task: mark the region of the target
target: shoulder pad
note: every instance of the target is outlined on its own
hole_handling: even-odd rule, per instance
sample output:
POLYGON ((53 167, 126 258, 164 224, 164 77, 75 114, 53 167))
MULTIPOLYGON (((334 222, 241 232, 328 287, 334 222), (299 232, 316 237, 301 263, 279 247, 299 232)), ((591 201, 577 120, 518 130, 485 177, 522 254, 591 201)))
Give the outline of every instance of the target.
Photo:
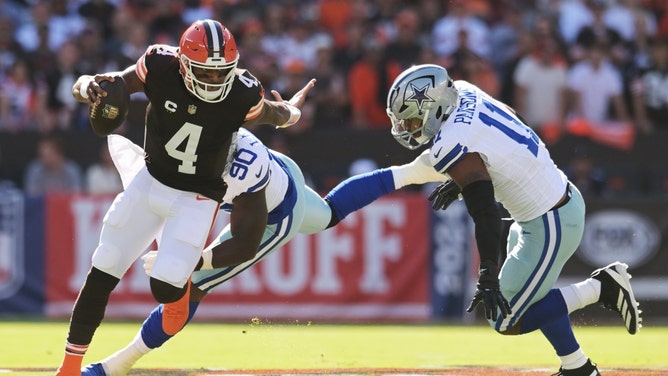
POLYGON ((178 49, 177 47, 164 44, 153 44, 148 47, 145 53, 147 55, 157 54, 161 55, 178 56, 178 49))
POLYGON ((440 173, 447 173, 451 166, 461 159, 468 151, 468 147, 461 142, 453 132, 448 132, 447 123, 441 127, 441 129, 435 137, 430 152, 430 160, 435 169, 440 173))
POLYGON ((255 90, 244 90, 247 92, 259 92, 260 96, 264 96, 264 89, 261 82, 253 75, 249 71, 245 69, 241 69, 237 68, 235 74, 236 75, 235 80, 235 84, 240 84, 244 87, 248 89, 257 89, 255 90))
POLYGON ((237 68, 235 80, 233 87, 235 97, 242 106, 248 106, 249 109, 246 114, 244 121, 248 121, 257 117, 261 114, 264 103, 264 89, 260 81, 247 70, 237 68))
POLYGON ((154 72, 160 72, 169 69, 170 65, 178 62, 178 48, 176 47, 162 44, 155 44, 149 46, 143 55, 138 60, 136 64, 136 71, 141 81, 145 83, 149 71, 154 72))
POLYGON ((247 83, 247 86, 261 86, 261 84, 259 80, 252 74, 247 69, 237 68, 235 73, 237 77, 247 83))

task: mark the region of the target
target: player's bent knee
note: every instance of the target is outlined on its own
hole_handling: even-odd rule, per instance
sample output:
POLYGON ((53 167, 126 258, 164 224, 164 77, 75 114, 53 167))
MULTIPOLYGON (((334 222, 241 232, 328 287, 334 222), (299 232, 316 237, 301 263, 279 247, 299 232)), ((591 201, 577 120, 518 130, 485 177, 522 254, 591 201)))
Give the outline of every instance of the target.
POLYGON ((181 298, 184 294, 186 292, 187 286, 181 287, 181 288, 174 286, 169 283, 159 280, 155 278, 151 277, 150 282, 151 290, 154 297, 159 303, 165 304, 174 302, 181 298))
POLYGON ((102 242, 96 249, 92 257, 92 266, 117 278, 121 278, 125 271, 123 270, 119 270, 119 263, 121 259, 121 252, 117 249, 102 242))
POLYGON ((173 286, 183 286, 191 275, 194 265, 190 265, 185 260, 173 257, 166 262, 160 262, 159 257, 157 258, 151 273, 152 278, 169 284, 173 286))

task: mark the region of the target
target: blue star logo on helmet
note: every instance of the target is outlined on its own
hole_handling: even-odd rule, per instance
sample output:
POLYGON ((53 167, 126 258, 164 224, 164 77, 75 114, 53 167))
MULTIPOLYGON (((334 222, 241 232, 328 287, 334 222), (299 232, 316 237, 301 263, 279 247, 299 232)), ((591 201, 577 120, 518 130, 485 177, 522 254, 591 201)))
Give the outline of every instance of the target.
POLYGON ((417 105, 419 111, 422 112, 422 107, 424 102, 436 102, 431 98, 426 93, 429 88, 429 84, 419 88, 412 83, 411 82, 410 87, 412 91, 412 96, 406 98, 405 102, 415 102, 417 105))

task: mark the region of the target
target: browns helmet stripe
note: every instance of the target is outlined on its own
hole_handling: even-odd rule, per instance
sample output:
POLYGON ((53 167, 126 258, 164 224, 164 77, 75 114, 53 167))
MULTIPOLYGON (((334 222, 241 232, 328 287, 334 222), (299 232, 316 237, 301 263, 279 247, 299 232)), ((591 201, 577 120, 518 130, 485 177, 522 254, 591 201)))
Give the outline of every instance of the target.
POLYGON ((209 57, 220 58, 222 52, 221 45, 224 44, 223 32, 221 24, 212 20, 205 20, 204 24, 208 45, 209 57))

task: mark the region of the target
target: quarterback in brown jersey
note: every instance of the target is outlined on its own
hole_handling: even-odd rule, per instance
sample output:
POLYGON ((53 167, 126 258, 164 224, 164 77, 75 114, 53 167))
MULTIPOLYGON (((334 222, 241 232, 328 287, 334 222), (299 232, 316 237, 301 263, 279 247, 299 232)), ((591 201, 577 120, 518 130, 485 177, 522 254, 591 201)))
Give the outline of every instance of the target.
MULTIPOLYGON (((159 303, 170 303, 184 298, 189 286, 186 282, 198 262, 226 189, 222 176, 230 162, 232 134, 243 126, 266 124, 282 127, 293 125, 299 118, 301 106, 315 81, 311 81, 288 101, 283 101, 279 93, 273 92, 275 100, 265 99, 263 86, 249 71, 237 67, 239 55, 233 35, 218 21, 206 19, 195 21, 182 35, 178 47, 165 45, 151 45, 137 62, 123 71, 81 76, 72 87, 72 94, 79 102, 99 103, 106 93, 99 85, 101 81, 123 79, 129 93, 144 92, 149 100, 146 116, 144 147, 144 164, 137 167, 139 171, 123 192, 116 197, 105 216, 98 245, 92 257, 92 265, 73 308, 63 361, 57 371, 57 375, 80 375, 82 359, 104 315, 109 296, 130 266, 156 240, 160 249, 150 276, 150 285, 153 296, 159 303)), ((238 213, 263 213, 254 209, 264 206, 264 214, 236 221, 235 235, 253 240, 263 233, 255 234, 253 222, 266 220, 266 202, 262 193, 238 196, 234 203, 238 213)))

